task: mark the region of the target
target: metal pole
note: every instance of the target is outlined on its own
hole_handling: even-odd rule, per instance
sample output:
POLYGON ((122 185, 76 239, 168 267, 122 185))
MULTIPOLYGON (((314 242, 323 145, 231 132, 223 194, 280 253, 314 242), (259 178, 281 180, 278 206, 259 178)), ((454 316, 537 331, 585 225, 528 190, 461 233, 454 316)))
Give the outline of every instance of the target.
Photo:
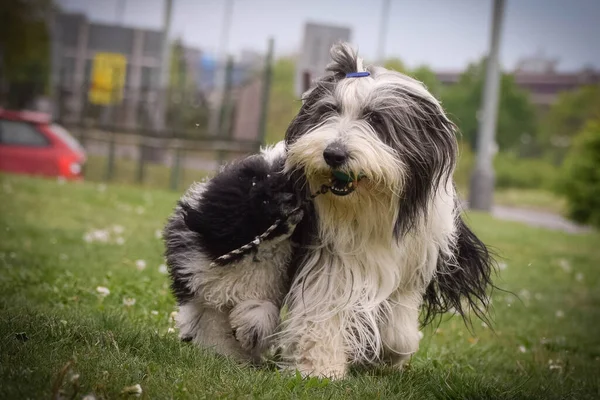
POLYGON ((265 70, 263 80, 261 107, 261 111, 259 123, 259 146, 265 143, 266 131, 268 112, 270 89, 272 77, 272 69, 274 50, 274 38, 269 38, 267 55, 265 63, 265 70))
POLYGON ((209 117, 208 133, 212 135, 218 135, 220 126, 220 107, 222 103, 223 94, 223 90, 225 86, 227 57, 227 48, 229 37, 231 23, 231 19, 233 12, 233 0, 225 0, 225 6, 219 46, 219 53, 217 60, 213 101, 213 109, 209 117))
POLYGON ((385 44, 387 33, 387 29, 389 18, 390 0, 382 0, 382 12, 381 19, 379 37, 378 42, 377 59, 379 64, 383 66, 385 54, 385 44))
POLYGON ((505 2, 504 0, 494 0, 490 48, 486 66, 486 75, 483 93, 483 115, 479 122, 477 146, 477 156, 475 168, 471 178, 470 196, 469 203, 470 208, 485 211, 491 211, 495 179, 493 167, 493 153, 494 139, 497 122, 497 117, 499 94, 500 71, 499 64, 499 50, 505 2))
POLYGON ((158 88, 159 94, 157 97, 157 107, 155 129, 160 132, 165 129, 166 99, 166 94, 169 81, 170 68, 170 48, 169 35, 171 23, 171 19, 173 0, 165 0, 165 7, 163 25, 163 33, 161 53, 161 60, 159 82, 158 88))

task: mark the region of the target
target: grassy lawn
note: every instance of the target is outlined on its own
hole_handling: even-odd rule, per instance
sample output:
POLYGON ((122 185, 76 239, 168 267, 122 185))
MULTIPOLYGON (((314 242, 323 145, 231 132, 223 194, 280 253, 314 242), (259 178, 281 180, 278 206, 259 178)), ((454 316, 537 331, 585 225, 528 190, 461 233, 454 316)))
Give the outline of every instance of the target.
POLYGON ((81 398, 88 393, 106 399, 131 397, 125 388, 140 384, 143 398, 161 399, 176 398, 210 399, 229 398, 341 398, 466 399, 498 398, 583 399, 600 397, 600 234, 571 235, 526 227, 517 223, 501 222, 476 212, 468 216, 475 231, 504 257, 495 283, 519 296, 496 292, 493 298, 494 331, 477 321, 471 333, 457 317, 449 316, 439 325, 425 329, 420 349, 404 372, 383 368, 353 370, 349 379, 333 382, 287 376, 271 368, 255 369, 241 366, 177 340, 170 316, 175 307, 162 266, 163 247, 158 235, 178 196, 174 192, 92 183, 69 183, 0 175, 0 399, 50 398, 62 389, 67 398, 81 398))
POLYGON ((516 189, 507 188, 503 189, 497 189, 494 194, 494 198, 495 204, 537 210, 541 210, 563 215, 566 213, 566 203, 565 199, 549 191, 538 189, 516 189))
MULTIPOLYGON (((144 172, 143 183, 137 184, 138 163, 136 160, 121 159, 117 158, 114 161, 114 175, 111 183, 124 184, 136 184, 145 188, 164 189, 170 188, 172 176, 171 167, 165 165, 150 163, 146 163, 144 172)), ((97 182, 105 182, 107 166, 107 158, 99 156, 89 156, 86 163, 84 172, 86 181, 97 182)), ((206 171, 181 168, 178 179, 177 185, 180 190, 185 190, 191 183, 201 180, 211 173, 206 171)))

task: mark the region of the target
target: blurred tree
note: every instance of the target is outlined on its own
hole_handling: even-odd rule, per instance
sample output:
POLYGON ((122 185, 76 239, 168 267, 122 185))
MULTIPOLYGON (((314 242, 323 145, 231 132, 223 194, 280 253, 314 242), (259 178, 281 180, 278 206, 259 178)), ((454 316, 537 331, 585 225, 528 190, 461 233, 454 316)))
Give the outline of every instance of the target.
POLYGON ((600 229, 600 119, 588 121, 580 132, 573 137, 573 145, 569 150, 565 160, 560 189, 567 199, 570 217, 576 221, 590 224, 600 229))
POLYGON ((196 136, 204 134, 207 125, 209 112, 208 104, 204 95, 200 90, 192 75, 188 69, 184 44, 179 37, 173 41, 171 47, 169 77, 169 87, 167 113, 167 125, 181 134, 185 134, 191 136, 196 136))
POLYGON ((586 86, 574 91, 561 93, 556 103, 554 103, 544 118, 542 128, 543 136, 542 138, 544 146, 556 163, 560 163, 568 151, 571 145, 572 139, 581 131, 588 121, 595 119, 600 119, 600 86, 586 86))
POLYGON ((426 65, 422 65, 411 71, 407 74, 424 83, 427 88, 432 94, 438 98, 440 98, 441 94, 442 86, 434 71, 427 66, 426 65))
POLYGON ((53 0, 0 0, 0 79, 9 89, 9 96, 6 101, 10 107, 23 107, 36 96, 48 90, 50 66, 50 36, 48 30, 47 18, 53 5, 53 0))
POLYGON ((266 139, 266 143, 274 143, 283 139, 288 126, 298 111, 301 105, 301 101, 294 93, 295 61, 293 58, 281 58, 274 62, 270 94, 268 115, 266 139))
MULTIPOLYGON (((499 106, 497 124, 496 141, 501 151, 512 151, 525 155, 531 155, 536 152, 537 140, 537 121, 536 110, 530 101, 526 92, 518 87, 510 74, 503 73, 501 77, 499 106)), ((478 63, 470 65, 460 78, 457 84, 443 90, 442 95, 443 104, 450 117, 458 126, 464 140, 475 149, 478 129, 478 116, 480 112, 485 71, 484 60, 478 63)))
POLYGON ((390 58, 384 62, 384 68, 394 70, 398 72, 405 73, 407 72, 407 69, 404 63, 398 58, 390 58))

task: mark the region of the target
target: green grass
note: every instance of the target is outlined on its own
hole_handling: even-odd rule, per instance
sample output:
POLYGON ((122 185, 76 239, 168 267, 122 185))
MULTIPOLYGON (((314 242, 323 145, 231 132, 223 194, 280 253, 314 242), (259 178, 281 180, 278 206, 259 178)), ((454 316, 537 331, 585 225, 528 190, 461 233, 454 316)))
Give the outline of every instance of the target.
POLYGON ((494 202, 500 205, 516 207, 536 210, 540 210, 562 215, 566 214, 566 200, 562 197, 552 192, 538 189, 524 189, 508 188, 506 189, 496 189, 494 196, 494 202))
POLYGON ((143 390, 142 398, 162 399, 175 398, 209 399, 228 398, 337 398, 470 399, 492 398, 591 399, 600 395, 600 234, 573 235, 530 228, 514 223, 496 221, 485 215, 474 213, 468 217, 478 235, 505 257, 496 284, 519 295, 520 299, 500 291, 493 296, 494 332, 477 321, 471 334, 457 317, 447 316, 440 326, 425 329, 419 352, 414 356, 408 369, 402 372, 384 368, 354 369, 348 379, 334 382, 288 376, 270 368, 248 368, 177 340, 169 316, 175 305, 169 290, 167 276, 159 271, 164 246, 154 233, 161 229, 176 200, 175 192, 89 183, 60 183, 55 181, 0 175, 0 388, 1 399, 50 398, 60 390, 77 399, 92 392, 98 398, 127 398, 122 389, 139 383, 143 390), (107 242, 83 240, 86 234, 102 228, 109 231, 107 242), (100 285, 111 290, 105 297, 96 291, 100 285), (138 270, 135 260, 144 260, 147 268, 138 270), (135 305, 126 306, 123 299, 135 299, 135 305))
MULTIPOLYGON (((111 183, 124 184, 136 184, 145 188, 164 189, 170 188, 172 176, 171 167, 165 165, 150 163, 145 164, 143 180, 140 184, 137 180, 138 172, 138 162, 134 160, 115 158, 113 176, 111 183)), ((86 162, 84 172, 86 181, 97 182, 105 182, 107 175, 107 157, 97 156, 89 156, 86 162)), ((195 181, 198 181, 211 174, 206 171, 190 169, 181 169, 177 185, 179 189, 183 190, 195 181)))

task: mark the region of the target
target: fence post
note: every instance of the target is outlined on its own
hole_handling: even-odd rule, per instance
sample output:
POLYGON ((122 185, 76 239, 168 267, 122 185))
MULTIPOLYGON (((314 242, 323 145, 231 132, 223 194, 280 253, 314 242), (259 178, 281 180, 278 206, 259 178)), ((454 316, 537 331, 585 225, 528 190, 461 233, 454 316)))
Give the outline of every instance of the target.
POLYGON ((178 143, 175 148, 175 155, 173 159, 173 163, 171 167, 170 186, 170 190, 177 190, 179 185, 179 181, 181 166, 182 150, 181 145, 180 147, 178 143))
POLYGON ((272 79, 272 66, 274 50, 274 39, 271 37, 268 42, 268 50, 265 63, 265 68, 263 82, 263 91, 261 101, 261 113, 259 121, 259 139, 258 137, 259 146, 264 144, 266 135, 266 130, 268 114, 269 101, 271 81, 272 79))
MULTIPOLYGON (((233 82, 233 71, 234 65, 232 57, 228 57, 226 66, 225 77, 225 84, 219 116, 219 126, 217 138, 221 139, 225 137, 229 137, 232 116, 231 111, 231 94, 233 82)), ((226 155, 226 150, 219 150, 217 157, 219 166, 223 165, 226 155)))
POLYGON ((105 178, 106 181, 110 181, 114 178, 115 158, 115 134, 110 132, 110 138, 109 142, 108 155, 106 171, 105 178))
POLYGON ((143 183, 145 172, 146 151, 146 147, 144 142, 144 138, 142 135, 139 140, 138 159, 137 169, 136 176, 136 183, 143 183))

